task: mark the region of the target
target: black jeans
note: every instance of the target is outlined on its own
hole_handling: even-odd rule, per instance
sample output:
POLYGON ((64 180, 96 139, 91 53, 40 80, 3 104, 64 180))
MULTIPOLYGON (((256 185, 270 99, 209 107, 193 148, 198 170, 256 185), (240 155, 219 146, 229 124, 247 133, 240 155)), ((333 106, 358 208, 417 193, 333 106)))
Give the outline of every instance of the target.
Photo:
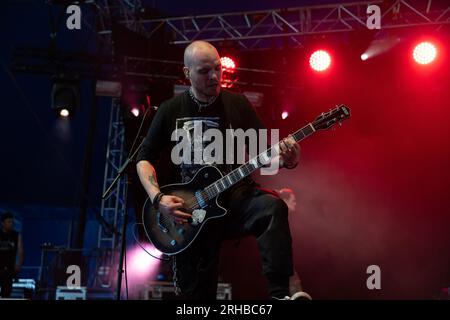
POLYGON ((263 274, 267 277, 269 294, 276 297, 283 297, 289 293, 289 278, 293 273, 292 250, 292 242, 288 220, 288 208, 284 201, 271 191, 256 187, 244 185, 224 196, 222 203, 224 207, 228 209, 226 216, 222 218, 209 220, 205 225, 195 241, 190 247, 176 256, 176 271, 177 281, 184 298, 191 299, 214 300, 217 294, 218 268, 221 243, 223 239, 237 239, 251 234, 256 237, 262 264, 263 274))
POLYGON ((9 298, 11 294, 14 275, 14 272, 13 272, 7 268, 3 267, 0 267, 0 282, 1 292, 0 296, 3 298, 9 298))

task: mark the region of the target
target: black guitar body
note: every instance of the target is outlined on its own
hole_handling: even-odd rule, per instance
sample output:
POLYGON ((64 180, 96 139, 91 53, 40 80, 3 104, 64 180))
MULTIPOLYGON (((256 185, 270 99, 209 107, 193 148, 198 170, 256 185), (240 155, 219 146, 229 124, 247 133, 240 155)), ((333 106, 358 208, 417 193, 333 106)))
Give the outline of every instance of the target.
POLYGON ((194 240, 197 236, 207 220, 224 216, 227 211, 218 204, 218 197, 205 201, 200 191, 224 176, 217 168, 210 166, 206 166, 198 171, 194 177, 187 183, 171 184, 160 188, 161 192, 167 195, 175 195, 185 200, 186 206, 183 211, 193 214, 193 219, 188 223, 180 224, 176 223, 172 216, 163 214, 154 208, 149 197, 145 202, 142 214, 145 232, 152 243, 158 250, 168 255, 174 255, 186 249, 194 240))

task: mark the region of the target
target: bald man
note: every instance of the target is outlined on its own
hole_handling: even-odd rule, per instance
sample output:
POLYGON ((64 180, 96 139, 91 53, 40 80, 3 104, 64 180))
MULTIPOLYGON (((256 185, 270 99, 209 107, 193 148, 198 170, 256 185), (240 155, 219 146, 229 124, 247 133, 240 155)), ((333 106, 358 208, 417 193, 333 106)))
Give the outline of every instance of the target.
POLYGON ((220 84, 222 73, 222 69, 219 54, 214 46, 204 41, 195 41, 186 48, 184 56, 184 64, 183 71, 186 78, 190 80, 193 96, 202 103, 207 103, 215 99, 220 93, 221 88, 220 84))
MULTIPOLYGON (((166 183, 187 183, 192 179, 198 170, 206 165, 214 165, 225 175, 240 164, 226 164, 225 158, 213 163, 202 161, 185 161, 185 154, 180 165, 174 161, 173 152, 177 146, 179 133, 191 144, 191 159, 195 159, 195 152, 200 146, 203 150, 212 142, 199 134, 211 129, 219 129, 225 142, 226 129, 261 129, 265 128, 245 96, 221 90, 222 68, 219 53, 213 45, 204 41, 195 41, 185 48, 183 73, 192 86, 183 93, 161 104, 156 113, 142 147, 137 157, 137 171, 141 182, 153 205, 163 216, 171 217, 175 223, 184 224, 193 223, 191 214, 184 209, 186 199, 161 193, 155 168, 159 165, 168 165, 167 175, 159 178, 166 183), (172 155, 170 163, 158 163, 164 153, 172 155)), ((186 299, 196 299, 211 300, 216 298, 218 277, 218 259, 222 240, 252 235, 256 237, 262 261, 262 269, 268 281, 268 295, 275 299, 289 299, 289 277, 293 274, 291 244, 291 237, 288 222, 288 209, 285 203, 274 193, 261 188, 250 178, 246 178, 219 195, 218 201, 228 212, 223 218, 208 220, 195 240, 187 249, 173 256, 174 283, 186 299)), ((278 160, 280 167, 294 168, 299 160, 299 146, 291 140, 285 142, 278 160)), ((224 145, 224 151, 222 155, 226 155, 228 146, 224 145)))

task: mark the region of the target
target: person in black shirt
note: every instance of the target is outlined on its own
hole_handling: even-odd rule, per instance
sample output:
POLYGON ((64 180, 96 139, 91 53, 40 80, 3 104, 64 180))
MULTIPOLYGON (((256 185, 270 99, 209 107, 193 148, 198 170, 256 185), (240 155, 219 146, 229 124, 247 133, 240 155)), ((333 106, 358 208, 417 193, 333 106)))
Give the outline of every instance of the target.
POLYGON ((14 229, 13 214, 6 212, 1 215, 0 245, 0 277, 1 297, 6 298, 10 297, 13 280, 20 270, 23 262, 23 248, 21 235, 16 231, 14 229))
MULTIPOLYGON (((289 278, 293 273, 292 260, 291 237, 288 221, 288 208, 275 192, 261 188, 250 178, 239 182, 219 197, 222 204, 229 212, 222 218, 209 220, 205 225, 194 242, 185 250, 175 255, 173 260, 174 282, 186 299, 216 300, 220 246, 223 239, 252 235, 256 237, 262 262, 262 270, 268 281, 268 290, 270 297, 277 299, 289 299, 289 278)), ((161 104, 156 113, 137 158, 137 171, 141 182, 152 202, 158 202, 159 211, 166 215, 171 215, 177 223, 190 223, 191 214, 182 211, 185 200, 177 196, 161 194, 157 179, 155 167, 160 168, 159 161, 164 153, 171 153, 178 142, 172 139, 177 130, 184 130, 192 145, 192 153, 197 148, 204 148, 209 144, 194 134, 196 130, 216 129, 221 131, 225 137, 226 129, 261 129, 265 128, 245 96, 221 90, 222 68, 219 55, 215 47, 204 41, 194 41, 184 51, 184 74, 191 84, 190 88, 183 93, 161 104)), ((202 166, 212 164, 203 162, 174 164, 173 160, 168 163, 168 173, 164 178, 165 183, 188 182, 202 166)), ((281 152, 277 159, 279 167, 294 168, 299 161, 300 152, 299 145, 290 137, 281 144, 281 152)), ((225 160, 220 163, 212 163, 225 174, 237 166, 227 165, 225 160)))

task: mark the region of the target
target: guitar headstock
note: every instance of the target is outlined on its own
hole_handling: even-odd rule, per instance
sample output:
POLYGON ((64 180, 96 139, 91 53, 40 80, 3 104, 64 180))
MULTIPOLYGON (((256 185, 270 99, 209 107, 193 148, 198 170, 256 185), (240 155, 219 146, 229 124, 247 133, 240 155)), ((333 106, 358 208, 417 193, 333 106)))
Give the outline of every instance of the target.
POLYGON ((350 109, 344 105, 340 105, 335 108, 327 112, 323 113, 314 120, 312 124, 315 130, 326 130, 330 128, 336 124, 339 123, 339 124, 350 117, 350 109))

